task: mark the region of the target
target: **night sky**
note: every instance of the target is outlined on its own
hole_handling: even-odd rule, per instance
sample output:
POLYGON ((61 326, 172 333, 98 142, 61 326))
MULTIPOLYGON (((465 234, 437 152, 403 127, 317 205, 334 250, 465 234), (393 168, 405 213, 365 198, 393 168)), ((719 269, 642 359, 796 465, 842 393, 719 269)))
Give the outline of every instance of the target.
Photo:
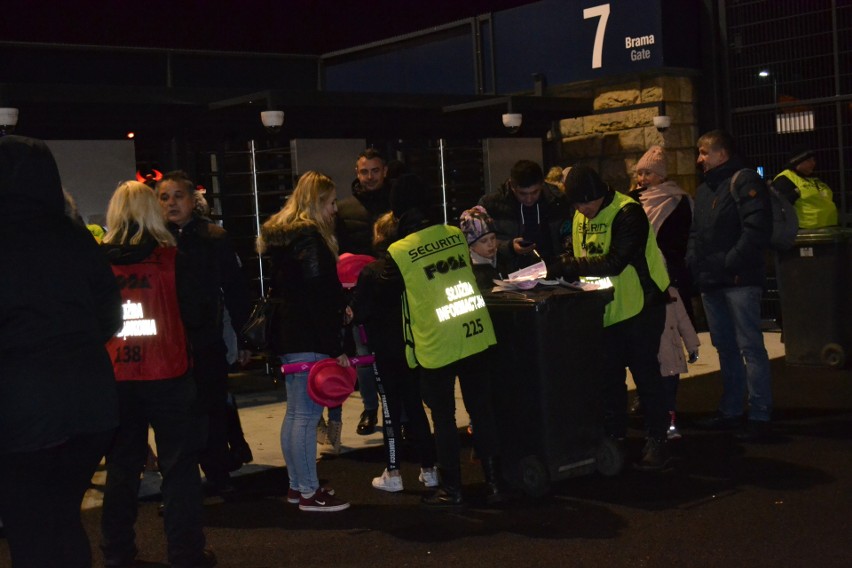
POLYGON ((535 0, 277 0, 249 0, 226 2, 195 0, 145 0, 134 2, 123 0, 5 0, 0 6, 0 41, 13 41, 256 52, 269 52, 293 54, 320 54, 356 46, 478 15, 528 4, 535 0))

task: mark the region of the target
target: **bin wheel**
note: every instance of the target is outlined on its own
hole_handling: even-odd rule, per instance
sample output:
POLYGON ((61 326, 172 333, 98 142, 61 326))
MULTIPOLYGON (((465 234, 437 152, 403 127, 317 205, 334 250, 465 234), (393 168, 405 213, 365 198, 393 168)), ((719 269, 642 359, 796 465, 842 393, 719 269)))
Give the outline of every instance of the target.
POLYGON ((845 365, 846 359, 845 351, 842 346, 836 343, 831 343, 823 346, 821 353, 821 360, 827 365, 832 368, 838 369, 843 367, 845 365))
POLYGON ((616 476, 623 470, 626 459, 624 449, 621 443, 609 437, 604 437, 598 449, 595 458, 597 471, 602 475, 608 477, 616 476))
POLYGON ((543 496, 548 492, 550 484, 549 475, 547 469, 542 461, 536 455, 530 455, 521 459, 519 464, 521 476, 522 488, 528 495, 534 498, 538 498, 543 496))

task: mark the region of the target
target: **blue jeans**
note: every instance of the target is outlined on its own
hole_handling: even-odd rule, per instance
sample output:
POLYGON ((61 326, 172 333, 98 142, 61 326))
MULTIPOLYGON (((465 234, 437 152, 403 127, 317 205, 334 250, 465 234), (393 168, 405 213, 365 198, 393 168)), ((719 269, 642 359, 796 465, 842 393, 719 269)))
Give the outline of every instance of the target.
POLYGON ((770 367, 761 329, 760 308, 761 288, 756 286, 723 288, 702 293, 702 299, 713 345, 718 352, 723 383, 723 393, 718 412, 725 417, 737 417, 743 415, 743 401, 748 388, 748 419, 759 421, 767 421, 771 419, 772 400, 770 367))
MULTIPOLYGON (((287 407, 281 431, 281 445, 287 468, 290 488, 305 494, 311 494, 320 487, 316 467, 317 423, 324 409, 309 397, 307 389, 308 372, 285 375, 285 382, 287 398, 287 407)), ((328 355, 307 352, 280 355, 281 363, 313 362, 328 358, 328 355)))

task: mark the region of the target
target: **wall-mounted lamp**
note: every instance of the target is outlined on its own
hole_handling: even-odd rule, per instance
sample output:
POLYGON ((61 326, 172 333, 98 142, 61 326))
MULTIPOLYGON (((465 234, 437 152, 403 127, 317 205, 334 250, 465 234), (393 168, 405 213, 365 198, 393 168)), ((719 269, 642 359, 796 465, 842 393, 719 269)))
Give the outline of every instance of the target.
POLYGON ((260 113, 262 122, 267 131, 271 134, 277 134, 280 130, 284 121, 284 111, 271 110, 267 111, 263 111, 260 113))
POLYGON ((3 107, 0 110, 0 136, 8 135, 13 133, 18 121, 19 110, 17 108, 3 107))
POLYGON ((509 133, 514 134, 518 132, 522 124, 523 116, 521 113, 504 113, 502 116, 502 122, 504 126, 509 132, 509 133))

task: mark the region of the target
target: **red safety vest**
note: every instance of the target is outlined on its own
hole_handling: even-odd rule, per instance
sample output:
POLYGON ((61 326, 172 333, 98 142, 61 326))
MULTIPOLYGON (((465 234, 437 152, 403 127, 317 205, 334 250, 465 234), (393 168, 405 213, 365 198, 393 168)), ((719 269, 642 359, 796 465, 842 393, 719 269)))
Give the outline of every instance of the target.
POLYGON ((122 296, 124 326, 106 345, 113 362, 114 371, 117 381, 158 380, 174 378, 184 375, 190 369, 190 359, 186 335, 178 305, 175 278, 175 259, 178 250, 174 247, 157 247, 148 258, 138 264, 112 265, 122 296))

